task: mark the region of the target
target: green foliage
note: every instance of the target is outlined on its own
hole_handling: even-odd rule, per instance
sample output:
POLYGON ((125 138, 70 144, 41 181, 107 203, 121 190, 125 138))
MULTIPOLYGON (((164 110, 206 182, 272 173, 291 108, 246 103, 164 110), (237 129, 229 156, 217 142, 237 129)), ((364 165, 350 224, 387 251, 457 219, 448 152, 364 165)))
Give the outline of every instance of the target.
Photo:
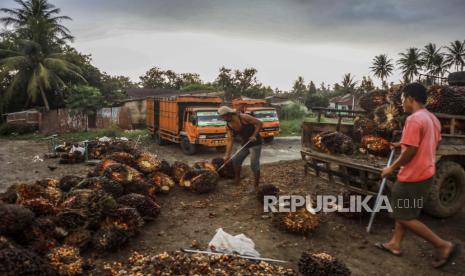
POLYGON ((73 38, 69 31, 61 22, 65 20, 71 20, 71 18, 67 16, 59 16, 60 10, 46 0, 14 0, 18 3, 19 7, 15 9, 2 8, 0 11, 4 12, 6 16, 1 18, 0 21, 3 22, 6 27, 13 26, 15 30, 15 34, 18 39, 33 41, 41 46, 45 54, 48 54, 57 50, 57 47, 66 43, 66 41, 72 41, 73 38))
POLYGON ((448 68, 449 67, 455 66, 455 71, 459 71, 459 68, 462 72, 464 70, 465 62, 465 39, 463 42, 458 40, 454 40, 456 41, 450 43, 449 46, 445 47, 447 51, 445 55, 445 62, 448 68))
POLYGON ((317 92, 317 90, 315 85, 312 80, 311 82, 310 80, 310 83, 308 87, 308 90, 309 94, 316 94, 317 92))
POLYGON ((386 78, 392 75, 392 71, 394 70, 394 66, 391 58, 390 60, 386 54, 380 54, 382 55, 375 56, 372 62, 372 66, 370 68, 371 72, 377 77, 381 79, 382 82, 384 82, 386 78))
POLYGON ((306 113, 305 108, 299 104, 295 103, 294 103, 282 107, 279 111, 279 118, 286 120, 300 119, 304 117, 306 113))
POLYGON ((303 120, 304 119, 300 118, 299 119, 287 120, 280 120, 280 131, 281 129, 280 135, 283 136, 296 136, 301 134, 302 130, 301 125, 303 120))
POLYGON ((314 107, 325 107, 329 106, 329 98, 321 93, 313 93, 315 94, 310 94, 306 97, 305 102, 306 107, 310 109, 314 107))
POLYGON ((294 81, 293 87, 291 91, 291 92, 296 99, 302 99, 308 92, 307 87, 305 84, 304 78, 301 76, 299 76, 296 81, 294 81))
POLYGON ((22 135, 32 133, 36 131, 37 127, 32 125, 18 124, 5 123, 0 125, 0 136, 17 135, 22 135))
POLYGON ((102 108, 105 104, 104 99, 100 92, 97 88, 89 86, 82 85, 80 86, 75 86, 71 87, 67 93, 67 96, 65 100, 66 106, 68 108, 88 114, 94 114, 98 109, 102 108))
POLYGON ((195 73, 184 73, 178 74, 172 70, 168 70, 164 71, 157 67, 154 67, 145 73, 145 75, 140 77, 141 85, 146 88, 160 88, 181 90, 183 88, 191 85, 202 84, 202 82, 199 75, 195 73))
POLYGON ((194 84, 190 84, 181 88, 182 91, 190 92, 191 91, 218 91, 219 89, 213 85, 209 83, 204 83, 206 84, 200 83, 192 83, 194 84))
POLYGON ((268 87, 263 87, 261 83, 258 82, 256 77, 257 71, 255 68, 246 68, 242 71, 238 70, 233 70, 223 67, 221 67, 218 75, 215 81, 215 85, 222 89, 225 93, 225 97, 226 101, 229 101, 240 96, 245 96, 252 97, 252 95, 256 95, 265 94, 268 92, 268 87))
POLYGON ((420 53, 419 49, 414 47, 413 47, 406 49, 408 50, 404 53, 400 53, 401 58, 397 62, 401 70, 403 75, 404 81, 408 82, 412 82, 413 81, 415 76, 419 74, 419 72, 422 68, 423 64, 420 53))
POLYGON ((42 101, 47 110, 51 109, 45 92, 54 89, 58 90, 66 86, 62 78, 67 75, 72 75, 80 79, 85 82, 85 80, 80 74, 80 68, 64 59, 62 54, 57 52, 46 54, 49 51, 44 51, 41 45, 31 40, 21 40, 18 44, 17 49, 11 50, 0 49, 0 53, 3 57, 0 60, 0 68, 6 72, 16 71, 9 87, 3 97, 6 101, 17 92, 24 93, 25 91, 32 102, 36 102, 37 97, 40 94, 42 101))

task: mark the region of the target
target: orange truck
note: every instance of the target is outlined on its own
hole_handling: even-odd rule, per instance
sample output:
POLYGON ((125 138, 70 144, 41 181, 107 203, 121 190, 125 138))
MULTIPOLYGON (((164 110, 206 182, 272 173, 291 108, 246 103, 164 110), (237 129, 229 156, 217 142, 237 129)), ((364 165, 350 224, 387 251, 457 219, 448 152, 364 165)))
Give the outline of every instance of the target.
POLYGON ((263 126, 260 132, 260 136, 264 139, 265 142, 269 142, 273 141, 274 137, 279 135, 280 131, 280 124, 278 116, 275 107, 266 107, 266 100, 262 99, 257 99, 240 98, 232 100, 232 104, 233 108, 243 113, 251 115, 255 117, 263 122, 263 126))
POLYGON ((213 147, 221 151, 225 149, 226 143, 226 122, 218 115, 217 111, 222 102, 221 97, 205 96, 183 96, 162 97, 150 97, 146 99, 147 103, 146 120, 147 126, 157 144, 162 145, 168 142, 178 143, 185 154, 190 155, 194 154, 199 146, 213 147))

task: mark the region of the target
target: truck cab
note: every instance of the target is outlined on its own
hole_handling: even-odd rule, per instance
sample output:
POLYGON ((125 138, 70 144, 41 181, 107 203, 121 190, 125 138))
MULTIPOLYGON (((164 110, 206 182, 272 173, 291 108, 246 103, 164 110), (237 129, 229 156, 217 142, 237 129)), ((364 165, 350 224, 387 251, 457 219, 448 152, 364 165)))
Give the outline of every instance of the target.
POLYGON ((215 147, 221 149, 226 146, 226 122, 218 115, 217 108, 195 107, 190 107, 185 109, 184 114, 183 127, 181 133, 182 136, 187 138, 187 141, 181 142, 181 146, 184 152, 188 154, 192 151, 195 151, 195 145, 201 145, 209 147, 215 147))
POLYGON ((244 113, 249 114, 263 122, 262 130, 261 128, 260 132, 260 136, 267 142, 271 142, 274 138, 274 137, 279 135, 280 131, 280 124, 278 116, 275 108, 271 107, 246 107, 244 113))
POLYGON ((273 107, 266 106, 266 100, 260 99, 253 99, 247 98, 241 97, 243 98, 234 99, 232 102, 232 106, 238 111, 255 117, 263 122, 263 126, 259 133, 262 138, 267 142, 273 141, 274 137, 279 135, 280 131, 280 125, 278 116, 275 108, 273 107))

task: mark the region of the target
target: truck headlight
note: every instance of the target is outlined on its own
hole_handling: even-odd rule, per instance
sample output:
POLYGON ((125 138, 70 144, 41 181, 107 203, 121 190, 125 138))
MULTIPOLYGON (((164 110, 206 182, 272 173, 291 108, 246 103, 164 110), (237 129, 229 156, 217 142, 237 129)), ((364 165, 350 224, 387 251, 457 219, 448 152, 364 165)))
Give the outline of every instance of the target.
POLYGON ((206 139, 207 138, 206 135, 199 135, 199 139, 206 139))

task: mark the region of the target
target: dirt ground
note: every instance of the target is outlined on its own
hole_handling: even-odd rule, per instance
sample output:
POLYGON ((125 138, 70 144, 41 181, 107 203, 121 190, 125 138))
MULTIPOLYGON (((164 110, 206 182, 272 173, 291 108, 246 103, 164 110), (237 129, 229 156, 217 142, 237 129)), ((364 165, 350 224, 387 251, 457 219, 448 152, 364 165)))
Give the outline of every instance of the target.
MULTIPOLYGON (((323 251, 330 253, 345 262, 355 275, 465 275, 465 255, 460 256, 455 263, 439 271, 431 269, 432 250, 428 243, 408 233, 403 247, 404 257, 391 256, 374 248, 372 244, 378 241, 385 241, 390 236, 392 229, 392 222, 386 214, 379 215, 374 223, 373 233, 366 235, 365 230, 368 219, 348 219, 333 213, 324 215, 320 228, 310 236, 300 236, 283 232, 272 225, 272 216, 263 212, 261 205, 253 195, 249 193, 251 179, 247 177, 239 187, 232 185, 231 181, 225 180, 221 181, 216 191, 205 195, 198 195, 176 188, 167 195, 159 195, 158 200, 162 206, 162 212, 157 220, 144 226, 140 234, 124 248, 110 254, 97 256, 94 258, 109 261, 123 260, 135 250, 145 253, 156 253, 190 247, 193 240, 197 240, 204 249, 219 227, 232 234, 244 233, 256 243, 256 248, 263 257, 275 258, 289 261, 288 266, 296 268, 295 264, 304 250, 323 251)), ((4 190, 8 185, 22 181, 26 182, 45 177, 59 177, 65 174, 84 175, 90 168, 84 165, 57 165, 57 159, 32 162, 34 155, 42 156, 47 149, 46 145, 40 142, 0 140, 0 190, 4 190), (48 165, 59 166, 53 171, 47 168, 48 165)), ((279 187, 283 194, 336 194, 339 188, 328 186, 325 182, 310 176, 304 176, 302 160, 279 161, 285 152, 287 159, 299 159, 300 142, 296 140, 278 140, 275 144, 265 146, 263 153, 263 163, 275 162, 262 166, 263 183, 272 183, 279 187)), ((465 242, 465 209, 458 214, 448 219, 440 220, 423 215, 421 219, 440 235, 462 244, 465 242)), ((219 154, 213 151, 185 157, 175 145, 160 147, 151 144, 148 149, 169 161, 180 160, 191 162, 210 158, 219 154)))

